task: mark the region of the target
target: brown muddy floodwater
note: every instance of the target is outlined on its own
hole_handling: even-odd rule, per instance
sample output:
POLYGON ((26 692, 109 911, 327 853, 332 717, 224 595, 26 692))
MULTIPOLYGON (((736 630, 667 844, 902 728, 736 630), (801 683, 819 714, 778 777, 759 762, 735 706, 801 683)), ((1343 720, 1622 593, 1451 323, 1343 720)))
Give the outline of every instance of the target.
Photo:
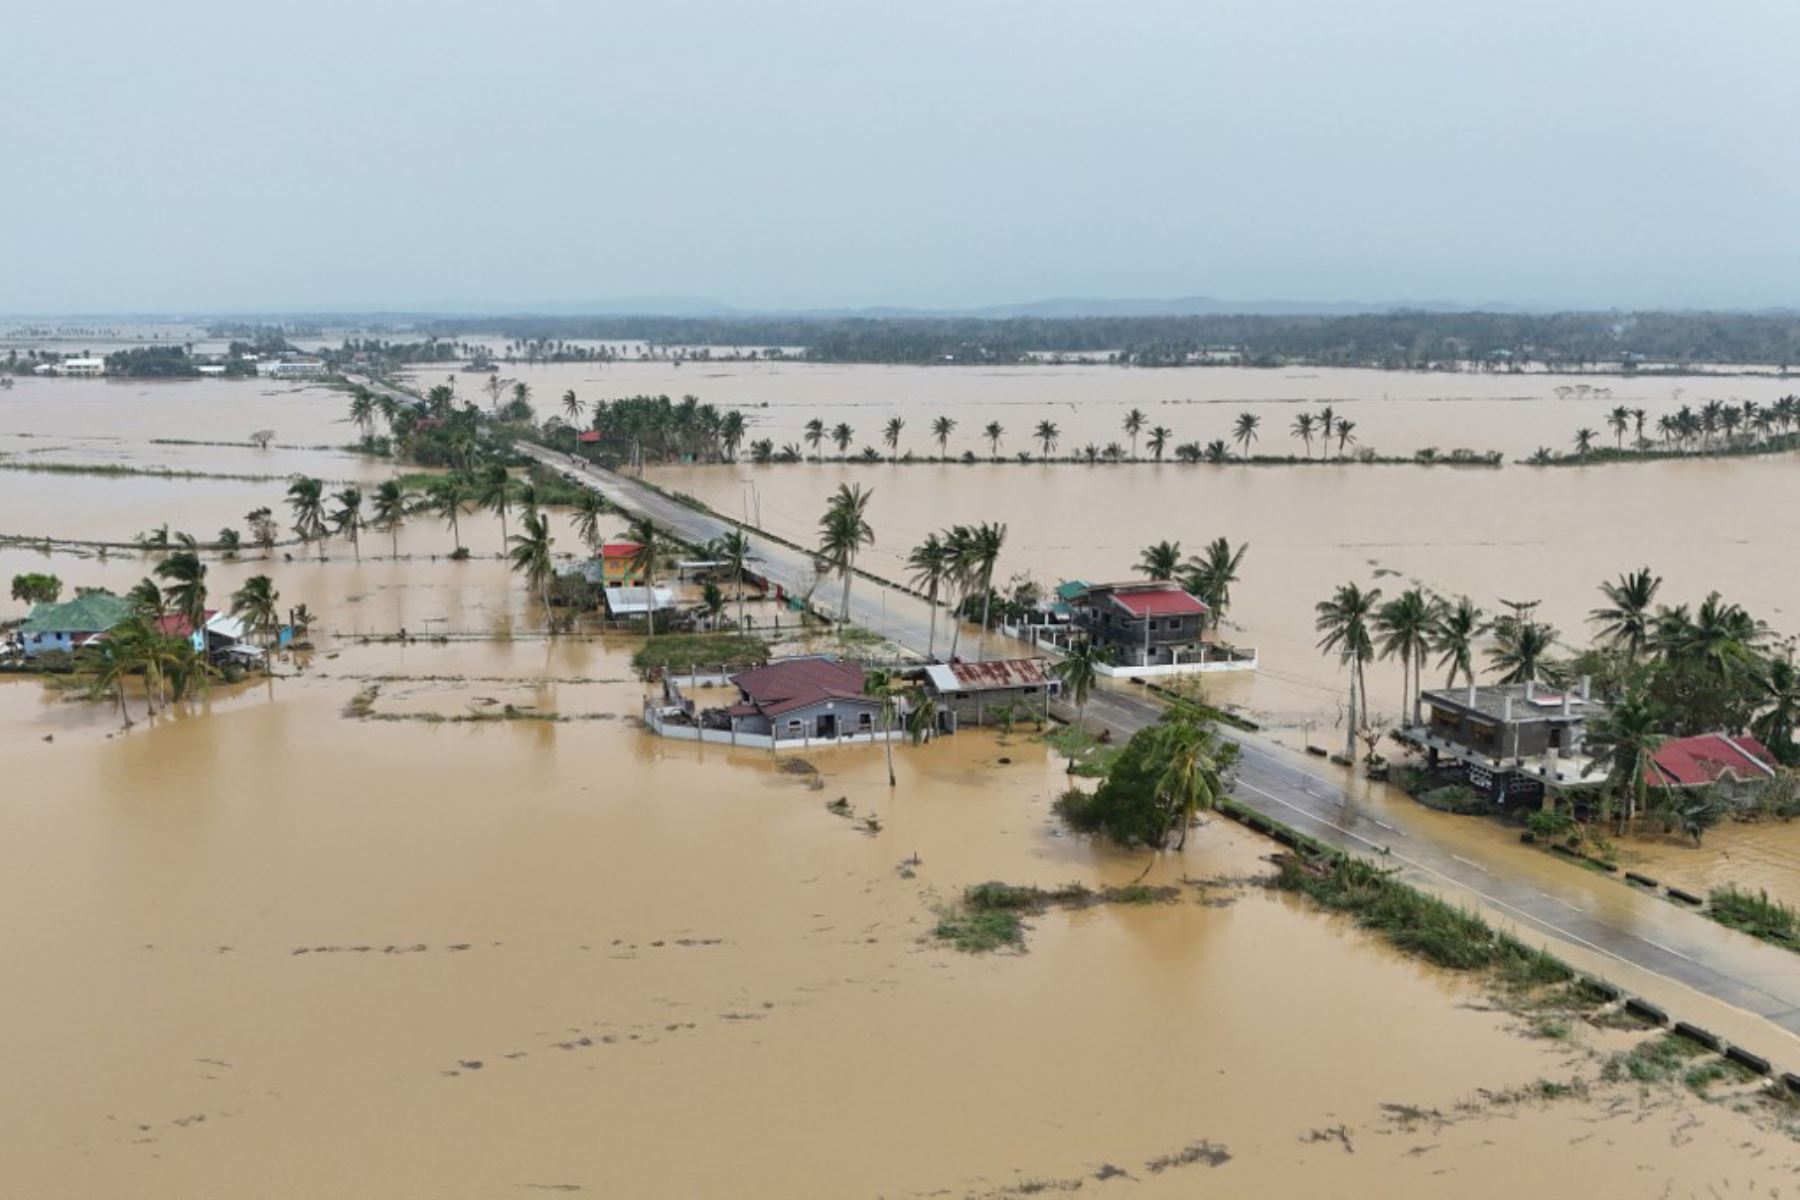
MULTIPOLYGON (((967 734, 897 751, 894 790, 876 749, 818 753, 816 783, 761 754, 663 743, 641 733, 629 637, 541 639, 537 609, 499 560, 498 523, 472 516, 462 531, 478 558, 448 562, 449 532, 427 521, 350 554, 211 563, 216 596, 258 571, 320 615, 318 651, 271 683, 224 686, 170 716, 120 732, 117 711, 28 678, 0 680, 6 773, 0 801, 0 1062, 7 1063, 0 1191, 24 1196, 751 1197, 1102 1195, 1412 1196, 1598 1195, 1770 1194, 1797 1186, 1794 1143, 1762 1116, 1676 1089, 1601 1082, 1599 1061, 1639 1035, 1582 1026, 1545 1038, 1465 981, 1397 956, 1371 937, 1260 885, 1271 845, 1224 821, 1208 821, 1181 856, 1122 855, 1063 834, 1049 811, 1063 768, 1032 735, 967 734), (1032 919, 1028 953, 969 957, 932 940, 937 908, 975 881, 1114 884, 1144 878, 1181 889, 1176 904, 1055 911, 1032 919), (481 640, 400 644, 358 638, 403 628, 481 640), (1517 1100, 1516 1090, 1579 1078, 1584 1095, 1517 1100), (840 796, 880 834, 826 809, 840 796), (503 708, 562 720, 484 720, 503 708), (373 688, 369 718, 344 715, 373 688)), ((1124 573, 1142 540, 1226 533, 1253 541, 1237 616, 1270 646, 1320 578, 1370 558, 1456 577, 1481 555, 1429 553, 1445 507, 1428 489, 1474 476, 1370 472, 1222 475, 1193 492, 1154 472, 958 471, 933 491, 931 468, 874 475, 880 553, 951 517, 1011 521, 1010 570, 1124 573), (1399 546, 1336 549, 1320 524, 1403 501, 1427 528, 1389 524, 1399 546), (1288 532, 1220 519, 1254 509, 1242 487, 1288 509, 1288 532), (1141 512, 1161 512, 1173 528, 1140 537, 1141 512)), ((168 519, 207 531, 279 498, 281 485, 93 478, 66 492, 0 473, 1 532, 126 535, 168 519)), ((0 548, 0 575, 50 568, 69 584, 129 586, 153 565, 139 554, 81 555, 0 548)), ((803 529, 834 471, 761 472, 765 505, 803 529)), ((1297 651, 1274 667, 1308 684, 1255 705, 1316 705, 1336 681, 1297 651)), ((1582 589, 1611 569, 1537 530, 1548 557, 1582 589)), ((1535 476, 1509 469, 1494 478, 1563 480, 1592 516, 1598 472, 1535 476)), ((676 485, 729 490, 730 472, 699 472, 676 485)), ((1735 571, 1731 589, 1751 593, 1764 582, 1735 571)), ((1473 521, 1496 508, 1463 495, 1473 521)))

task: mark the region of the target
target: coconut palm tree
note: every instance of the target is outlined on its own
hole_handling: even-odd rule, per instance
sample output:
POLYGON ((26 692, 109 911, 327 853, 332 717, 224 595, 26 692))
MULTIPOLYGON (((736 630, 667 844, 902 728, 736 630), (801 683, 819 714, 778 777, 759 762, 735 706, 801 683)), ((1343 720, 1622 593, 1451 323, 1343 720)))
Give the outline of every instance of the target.
POLYGON ((847 454, 848 449, 854 437, 854 430, 849 424, 840 422, 832 429, 831 438, 840 456, 847 454))
POLYGON ((666 554, 670 540, 650 516, 631 518, 622 539, 637 546, 627 562, 627 572, 642 579, 647 599, 647 614, 646 625, 647 639, 653 639, 656 614, 655 591, 656 570, 661 560, 666 554))
POLYGON ((412 510, 414 496, 396 480, 388 480, 379 484, 373 495, 371 527, 390 533, 392 558, 398 558, 397 533, 412 510))
POLYGON ((1403 675, 1402 720, 1410 708, 1413 725, 1421 724, 1422 663, 1430 648, 1429 640, 1437 608, 1418 587, 1399 594, 1376 611, 1374 626, 1380 638, 1378 650, 1381 657, 1396 657, 1401 661, 1403 675))
POLYGON ((231 614, 241 619, 246 629, 267 647, 280 627, 279 595, 268 575, 256 575, 248 578, 231 596, 231 614))
POLYGON ((125 679, 142 668, 141 644, 135 633, 138 622, 128 621, 112 629, 106 637, 91 641, 82 648, 82 656, 92 674, 89 695, 95 700, 110 692, 115 698, 122 721, 122 727, 128 729, 132 724, 127 707, 124 690, 125 679))
POLYGON ((363 513, 364 496, 360 487, 351 485, 334 495, 339 507, 331 516, 332 527, 337 534, 347 534, 352 543, 356 561, 360 562, 360 533, 366 524, 363 513))
POLYGON ((598 555, 604 542, 604 536, 599 525, 608 511, 605 501, 600 492, 584 488, 574 507, 573 518, 577 535, 593 557, 598 555))
POLYGON ((1337 438, 1338 458, 1342 457, 1348 445, 1355 443, 1356 439, 1353 432, 1356 427, 1356 421, 1346 418, 1340 418, 1337 423, 1337 438))
POLYGON ((1612 703, 1606 711, 1587 723, 1583 747, 1591 760, 1583 769, 1584 775, 1605 774, 1607 790, 1613 795, 1625 797, 1627 803, 1622 818, 1622 825, 1628 825, 1644 809, 1654 754, 1664 739, 1657 731, 1656 715, 1649 699, 1637 687, 1627 687, 1612 703))
POLYGON ((1123 428, 1131 442, 1131 457, 1135 460, 1138 456, 1137 448, 1138 438, 1146 422, 1146 417, 1140 410, 1134 407, 1126 415, 1123 422, 1123 428))
POLYGON ((1646 566, 1638 571, 1621 575, 1615 583, 1601 583, 1600 588, 1607 602, 1606 606, 1592 610, 1588 618, 1599 625, 1598 634, 1626 653, 1628 659, 1635 661, 1648 643, 1652 632, 1654 602, 1663 579, 1646 566))
POLYGON ((926 591, 930 613, 930 620, 928 640, 928 659, 935 661, 935 629, 938 610, 938 597, 940 589, 949 581, 952 564, 947 546, 936 532, 927 535, 926 539, 909 552, 907 563, 913 585, 926 591))
POLYGON ((1770 659, 1755 676, 1757 707, 1761 710, 1751 723, 1751 731, 1784 765, 1793 765, 1800 756, 1794 741, 1795 726, 1800 720, 1800 676, 1791 657, 1784 656, 1770 659))
POLYGON ((893 764, 891 731, 897 708, 897 681, 892 672, 879 668, 873 668, 865 672, 863 694, 878 699, 880 703, 879 724, 886 752, 886 762, 890 789, 897 784, 893 764))
POLYGON ((901 417, 895 416, 888 420, 884 429, 883 440, 889 451, 890 462, 896 461, 899 439, 905 423, 901 417))
POLYGON ((1184 586, 1208 606, 1207 618, 1215 629, 1219 628, 1231 602, 1231 586, 1240 579, 1238 573, 1248 549, 1247 542, 1233 550, 1226 537, 1218 537, 1208 544, 1202 554, 1189 559, 1185 568, 1184 586))
POLYGON ((365 439, 371 436, 376 407, 374 395, 366 388, 359 386, 353 391, 349 409, 349 420, 360 428, 365 439))
POLYGON ((978 646, 978 662, 984 657, 993 594, 992 581, 998 558, 1003 548, 1007 532, 1006 524, 984 522, 974 528, 970 541, 970 555, 972 564, 979 577, 982 597, 982 639, 978 646))
POLYGON ((324 540, 327 535, 324 505, 323 481, 315 478, 299 477, 291 484, 287 492, 288 503, 293 517, 293 529, 302 542, 317 542, 320 561, 324 558, 324 540))
POLYGON ((1754 671, 1760 662, 1759 646, 1768 638, 1767 628, 1734 603, 1725 602, 1716 590, 1705 598, 1689 620, 1684 607, 1667 611, 1666 626, 1659 617, 1658 637, 1668 658, 1699 663, 1716 676, 1723 677, 1754 671))
POLYGON ((554 565, 551 550, 554 540, 551 535, 547 516, 537 510, 522 515, 522 533, 509 538, 511 570, 525 575, 528 586, 538 593, 543 605, 547 628, 554 634, 554 627, 549 598, 549 587, 554 577, 554 565))
POLYGON ((1318 415, 1322 444, 1328 450, 1333 436, 1334 426, 1337 419, 1333 407, 1327 404, 1318 415))
POLYGON ((462 549, 460 539, 459 518, 469 498, 468 488, 459 476, 445 475, 433 479, 426 489, 425 507, 445 522, 452 529, 455 548, 460 553, 462 549))
POLYGON ((1189 830, 1200 812, 1214 810, 1229 792, 1228 775, 1238 753, 1236 746, 1222 741, 1212 729, 1194 719, 1176 719, 1165 724, 1158 734, 1157 757, 1162 765, 1155 784, 1159 799, 1177 833, 1174 850, 1184 850, 1189 830))
POLYGON ((1173 432, 1164 426, 1157 425, 1151 429, 1147 443, 1155 461, 1161 463, 1173 432))
POLYGON ((586 406, 578 397, 573 389, 567 389, 562 397, 562 404, 565 415, 569 424, 577 428, 582 427, 586 406))
POLYGON ((475 478, 474 499, 477 506, 493 512, 499 516, 502 527, 503 547, 510 543, 507 517, 516 495, 512 479, 504 466, 496 463, 487 465, 475 478))
MULTIPOLYGON (((1077 729, 1083 728, 1085 720, 1085 710, 1092 691, 1099 679, 1099 668, 1111 662, 1113 648, 1095 643, 1091 638, 1082 637, 1073 641, 1064 656, 1050 667, 1051 674, 1060 681, 1064 694, 1073 698, 1078 710, 1077 729)), ((1071 756, 1070 769, 1072 774, 1074 762, 1071 756)))
POLYGON ((1152 581, 1171 581, 1181 565, 1180 543, 1164 540, 1144 548, 1142 552, 1136 569, 1152 581))
POLYGON ((946 579, 950 595, 950 608, 953 614, 952 639, 949 656, 952 660, 956 659, 962 625, 961 615, 966 605, 966 599, 978 576, 975 548, 974 530, 970 526, 958 524, 945 531, 943 538, 947 562, 946 579))
POLYGON ((1234 425, 1233 438, 1242 447, 1241 454, 1247 458, 1251 445, 1257 438, 1261 418, 1252 412, 1246 411, 1239 414, 1234 425))
POLYGON ((1545 660, 1558 638, 1558 631, 1549 625, 1534 619, 1526 609, 1496 619, 1492 627, 1497 644, 1488 652, 1493 668, 1501 672, 1500 683, 1521 683, 1538 681, 1545 676, 1545 660))
POLYGON ((1366 591, 1354 582, 1339 586, 1331 598, 1316 604, 1315 628, 1322 635, 1317 645, 1322 652, 1337 654, 1341 662, 1348 666, 1350 675, 1345 757, 1354 762, 1355 756, 1359 696, 1366 698, 1366 685, 1363 681, 1364 667, 1374 654, 1370 623, 1381 599, 1381 588, 1371 588, 1366 591))
POLYGON ((1470 683, 1474 682, 1472 662, 1474 641, 1487 630, 1484 612, 1466 596, 1461 596, 1455 604, 1440 604, 1436 611, 1431 631, 1431 649, 1440 655, 1437 666, 1449 668, 1446 687, 1455 687, 1459 673, 1470 683))
POLYGON ((195 552, 188 550, 177 550, 156 566, 154 573, 157 577, 170 581, 163 589, 163 596, 168 609, 184 618, 188 625, 189 636, 204 628, 207 593, 206 580, 207 568, 195 552))
POLYGON ((998 457, 999 446, 1004 434, 1004 429, 1000 422, 992 421, 984 428, 984 435, 990 445, 990 457, 998 457))
POLYGON ((739 630, 745 628, 744 605, 744 572, 751 553, 751 542, 741 529, 734 529, 722 535, 714 544, 713 557, 728 567, 736 589, 739 630))
POLYGON ((947 440, 956 427, 957 422, 949 416, 940 416, 932 422, 932 432, 939 445, 940 451, 939 457, 941 461, 947 454, 947 440))
POLYGON ((1585 461, 1591 453, 1596 436, 1596 432, 1592 428, 1584 427, 1577 431, 1575 438, 1575 446, 1578 457, 1585 461))
POLYGON ((747 434, 747 422, 742 412, 737 409, 730 409, 722 418, 719 428, 719 441, 728 460, 735 463, 741 445, 747 434))
POLYGON ((823 420, 818 418, 813 418, 807 422, 804 428, 804 438, 807 444, 813 449, 817 461, 822 462, 822 444, 825 438, 826 429, 823 420))
POLYGON ((873 493, 858 486, 840 484, 819 522, 821 533, 820 552, 840 575, 843 586, 839 621, 848 623, 850 594, 856 556, 862 548, 875 542, 873 531, 866 518, 867 507, 873 493))
POLYGON ((1042 420, 1037 424, 1034 436, 1041 446, 1041 457, 1047 461, 1051 452, 1057 444, 1060 434, 1058 427, 1052 422, 1048 420, 1042 420))
POLYGON ((1303 412, 1296 416, 1290 430, 1291 435, 1302 440, 1305 446, 1306 457, 1310 459, 1311 448, 1316 425, 1316 419, 1311 413, 1303 412))

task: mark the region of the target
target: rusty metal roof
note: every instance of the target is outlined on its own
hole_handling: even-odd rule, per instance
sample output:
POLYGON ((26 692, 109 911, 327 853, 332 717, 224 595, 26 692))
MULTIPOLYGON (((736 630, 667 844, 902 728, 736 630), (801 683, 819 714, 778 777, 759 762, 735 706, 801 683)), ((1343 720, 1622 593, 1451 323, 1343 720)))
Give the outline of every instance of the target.
POLYGON ((926 668, 926 677, 939 692, 990 690, 1044 685, 1048 680, 1043 659, 1032 658, 973 662, 960 661, 943 664, 934 664, 926 668))

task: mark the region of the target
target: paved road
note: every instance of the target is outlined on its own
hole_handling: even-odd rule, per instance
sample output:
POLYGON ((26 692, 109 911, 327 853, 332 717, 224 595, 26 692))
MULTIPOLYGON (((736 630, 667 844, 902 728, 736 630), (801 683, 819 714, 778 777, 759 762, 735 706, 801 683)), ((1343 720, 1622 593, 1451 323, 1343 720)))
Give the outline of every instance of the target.
MULTIPOLYGON (((1525 933, 1551 936, 1586 951, 1602 968, 1614 963, 1677 983, 1770 1022, 1750 1046, 1791 1070, 1800 1066, 1800 956, 1736 933, 1672 904, 1634 891, 1617 880, 1490 837, 1454 840, 1441 820, 1415 804, 1372 801, 1368 787, 1257 735, 1234 734, 1242 749, 1235 796, 1250 807, 1334 846, 1375 858, 1435 893, 1475 900, 1525 933)), ((617 473, 575 462, 553 451, 521 445, 523 451, 560 470, 576 471, 621 509, 650 516, 688 540, 704 542, 738 526, 732 522, 692 509, 617 473)), ((851 619, 921 654, 927 647, 929 611, 912 596, 859 579, 852 588, 851 619)), ((1126 735, 1159 719, 1160 707, 1128 689, 1110 688, 1097 692, 1088 705, 1087 721, 1126 735)), ((812 574, 807 556, 751 533, 762 571, 791 591, 804 592, 812 574)), ((1022 646, 995 635, 991 644, 995 656, 1021 651, 1022 646)), ((965 628, 961 654, 972 657, 979 636, 965 628)), ((946 621, 939 619, 939 649, 946 645, 946 621)), ((836 595, 833 584, 820 586, 820 600, 836 595)))

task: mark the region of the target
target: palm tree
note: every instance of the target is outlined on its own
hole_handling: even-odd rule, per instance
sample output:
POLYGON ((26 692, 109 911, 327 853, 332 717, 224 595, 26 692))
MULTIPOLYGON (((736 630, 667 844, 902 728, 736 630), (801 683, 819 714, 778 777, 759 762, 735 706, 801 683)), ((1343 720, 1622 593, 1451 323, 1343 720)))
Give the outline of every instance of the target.
POLYGON ((1584 776, 1605 773, 1607 788, 1614 795, 1627 797, 1627 806, 1621 820, 1628 825, 1644 807, 1654 754, 1664 739, 1656 730, 1657 723, 1652 703, 1637 687, 1627 687, 1605 712, 1587 723, 1583 748, 1591 759, 1583 769, 1584 776))
POLYGON ((1004 433, 1003 425, 996 420, 989 423, 984 430, 984 435, 990 444, 990 457, 997 457, 999 446, 1004 433))
POLYGON ((820 552, 840 575, 843 585, 839 621, 848 623, 850 594, 856 556, 864 546, 874 544, 874 533, 866 518, 867 507, 873 492, 858 486, 840 484, 819 522, 821 533, 820 552))
POLYGON ((368 389, 358 386, 353 392, 349 410, 349 419, 361 429, 365 439, 371 436, 374 416, 376 411, 375 397, 368 389))
POLYGON ((1312 413, 1302 412, 1296 416, 1290 431, 1293 437, 1302 439, 1305 445, 1306 457, 1310 459, 1310 455, 1316 420, 1312 413))
POLYGON ((1797 757, 1794 734, 1796 724, 1800 719, 1800 674, 1791 658, 1785 656, 1770 659, 1755 677, 1758 708, 1762 710, 1751 723, 1751 731, 1783 764, 1792 765, 1797 757))
POLYGON ((1531 617, 1527 611, 1497 618, 1492 627, 1497 643, 1488 653, 1494 669, 1501 671, 1500 683, 1526 683, 1542 679, 1545 674, 1545 659, 1560 635, 1554 628, 1531 617))
POLYGON ((91 641, 84 646, 82 654, 93 673, 89 694, 94 700, 109 692, 115 697, 124 729, 132 725, 127 707, 124 691, 124 680, 142 666, 141 643, 134 632, 139 623, 133 620, 115 627, 105 637, 91 641))
POLYGON ((1160 424, 1151 429, 1147 444, 1156 462, 1161 462, 1173 432, 1160 424))
POLYGON ((947 455, 947 441, 957 423, 953 418, 946 416, 940 416, 932 422, 932 432, 940 447, 940 461, 947 455))
POLYGON ((317 541, 319 545, 319 559, 323 562, 323 540, 327 536, 323 500, 323 482, 316 478, 300 477, 291 484, 287 491, 288 503, 293 516, 293 529, 302 542, 317 541))
POLYGON ((1123 428, 1131 442, 1131 456, 1134 460, 1138 457, 1137 446, 1139 435, 1145 425, 1146 417, 1140 410, 1134 407, 1126 415, 1123 422, 1123 428))
POLYGON ((1060 432, 1057 426, 1049 420, 1043 420, 1038 423, 1034 435, 1041 448, 1041 457, 1047 461, 1059 438, 1060 432))
POLYGON ((1180 543, 1164 540, 1144 548, 1136 569, 1153 581, 1171 581, 1181 565, 1180 543))
POLYGON ((398 531, 411 511, 414 497, 396 480, 386 480, 379 485, 373 495, 373 517, 371 524, 373 528, 390 533, 392 556, 397 559, 398 555, 397 540, 398 531))
POLYGON ((973 530, 970 545, 971 560, 979 576, 983 599, 982 614, 982 640, 978 645, 978 662, 984 657, 989 624, 991 602, 993 595, 992 582, 993 574, 1007 534, 1006 524, 983 522, 973 530))
POLYGON ((848 423, 839 422, 833 429, 831 435, 832 440, 837 449, 840 456, 845 455, 854 437, 854 430, 848 423))
POLYGON ((452 474, 434 478, 427 487, 425 507, 435 515, 444 520, 452 530, 455 547, 459 554, 463 549, 460 540, 459 519, 463 509, 469 498, 468 492, 461 478, 452 474))
POLYGON ((241 619, 249 632, 260 637, 265 646, 269 644, 280 625, 278 602, 280 597, 268 575, 256 575, 248 578, 231 596, 231 614, 241 619))
POLYGON ((974 532, 971 526, 957 524, 943 534, 947 567, 946 577, 951 597, 950 608, 953 614, 952 639, 949 655, 952 660, 956 659, 962 625, 961 615, 966 605, 966 598, 978 576, 974 543, 974 532))
POLYGON ((715 543, 713 556, 728 566, 736 589, 738 614, 738 626, 741 631, 744 627, 744 571, 751 552, 750 541, 741 529, 734 529, 721 536, 715 543))
POLYGON ((665 555, 669 540, 652 518, 647 516, 631 519, 622 540, 634 543, 637 547, 627 562, 627 571, 642 578, 647 600, 647 614, 646 625, 647 639, 653 639, 656 614, 655 589, 655 573, 661 558, 665 555))
POLYGON ((884 429, 883 440, 889 450, 890 463, 894 461, 897 456, 897 450, 899 439, 905 423, 901 417, 895 416, 888 420, 884 429))
MULTIPOLYGON (((1100 645, 1085 637, 1072 642, 1063 658, 1052 665, 1051 672, 1061 683, 1064 693, 1073 697, 1078 710, 1077 729, 1084 727, 1086 705, 1099 677, 1099 668, 1111 661, 1112 647, 1100 645)), ((1070 770, 1072 774, 1074 761, 1071 755, 1070 770)))
POLYGON ((1208 606, 1207 618, 1215 629, 1219 628, 1231 602, 1231 585, 1239 580, 1238 572, 1249 547, 1246 542, 1233 550, 1226 538, 1220 537, 1207 544, 1204 554, 1188 559, 1184 586, 1208 606))
POLYGON ((1615 583, 1601 583, 1600 588, 1608 604, 1591 612, 1588 620, 1600 624, 1598 632, 1614 646, 1624 650, 1629 660, 1635 661, 1651 637, 1654 601, 1663 577, 1653 575, 1647 566, 1638 571, 1621 575, 1615 583))
POLYGON ((1362 680, 1364 666, 1375 654, 1370 632, 1370 621, 1381 599, 1381 590, 1377 588, 1363 589, 1354 582, 1341 585, 1331 598, 1316 605, 1315 629, 1322 635, 1317 647, 1323 652, 1335 652, 1341 661, 1349 667, 1350 678, 1345 757, 1353 762, 1355 758, 1359 695, 1366 697, 1366 687, 1362 680))
POLYGON ((940 589, 949 579, 952 565, 947 545, 936 532, 927 535, 926 539, 909 552, 907 563, 913 585, 926 591, 930 615, 928 650, 928 659, 935 662, 935 628, 938 610, 938 597, 940 589))
POLYGON ((186 619, 189 636, 205 628, 206 583, 207 567, 192 550, 177 550, 155 567, 155 575, 170 582, 163 590, 164 598, 169 609, 186 619))
POLYGON ((1767 637, 1767 629, 1736 604, 1723 601, 1716 590, 1705 598, 1690 620, 1686 618, 1685 607, 1667 611, 1667 629, 1659 619, 1658 638, 1669 658, 1697 662, 1720 678, 1754 670, 1761 659, 1757 648, 1767 637))
POLYGON ((822 419, 814 418, 806 422, 804 435, 806 443, 812 448, 818 461, 822 462, 822 443, 825 437, 825 425, 822 419))
POLYGON ((882 733, 886 752, 886 762, 890 789, 897 784, 893 764, 891 728, 897 706, 896 695, 896 678, 889 670, 874 668, 865 672, 863 694, 879 699, 880 705, 879 727, 882 733))
POLYGON ((1375 614, 1375 628, 1381 637, 1379 652, 1382 657, 1397 657, 1401 661, 1403 676, 1402 719, 1410 707, 1413 725, 1422 724, 1422 670, 1424 659, 1430 648, 1429 638, 1437 608, 1419 588, 1411 588, 1383 605, 1375 614), (1414 678, 1418 678, 1417 691, 1413 686, 1414 678))
POLYGON ((1466 595, 1453 604, 1439 604, 1431 630, 1432 650, 1441 654, 1437 666, 1449 668, 1447 687, 1455 687, 1459 673, 1472 684, 1474 680, 1472 661, 1474 640, 1487 630, 1485 615, 1466 595))
POLYGON ((1356 427, 1356 422, 1347 418, 1342 418, 1337 421, 1337 437, 1338 457, 1342 458, 1347 446, 1356 442, 1353 432, 1356 427))
POLYGON ((1321 438, 1324 448, 1328 452, 1333 435, 1334 426, 1336 419, 1333 407, 1327 404, 1321 411, 1318 416, 1321 432, 1321 438))
POLYGON ((597 556, 600 552, 604 539, 600 524, 607 511, 607 505, 601 494, 591 489, 584 489, 575 505, 573 517, 577 535, 593 556, 597 556))
POLYGON ((1616 449, 1622 450, 1622 443, 1624 434, 1629 427, 1632 419, 1632 412, 1628 407, 1621 405, 1613 408, 1607 415, 1607 424, 1615 434, 1616 442, 1616 449))
POLYGON ((1158 755, 1163 765, 1156 783, 1156 789, 1171 823, 1179 830, 1174 849, 1183 851, 1189 831, 1199 812, 1214 810, 1230 790, 1227 780, 1230 764, 1236 760, 1237 748, 1221 741, 1213 730, 1194 719, 1178 719, 1163 726, 1159 735, 1158 755))
POLYGON ((360 562, 360 532, 365 524, 363 513, 363 493, 359 487, 352 485, 334 495, 340 507, 330 516, 334 532, 348 535, 352 543, 356 561, 360 562))
POLYGON ((567 389, 561 398, 564 412, 570 425, 578 428, 582 426, 584 414, 586 410, 584 403, 577 396, 573 389, 567 389))
POLYGON ((1577 431, 1575 438, 1575 445, 1578 456, 1585 461, 1588 457, 1592 449, 1594 441, 1597 435, 1593 429, 1584 427, 1577 431))
POLYGON ((1246 411, 1238 415, 1234 427, 1233 438, 1242 448, 1241 453, 1247 458, 1252 443, 1257 439, 1260 417, 1252 412, 1246 411))
POLYGON ((476 477, 474 498, 478 506, 494 512, 499 516, 502 527, 503 547, 509 543, 507 516, 515 495, 512 481, 505 467, 499 464, 490 464, 476 477))
POLYGON ((509 538, 511 570, 524 573, 529 587, 538 592, 544 608, 547 628, 554 634, 554 627, 549 599, 549 587, 554 577, 554 566, 551 550, 554 540, 551 535, 547 516, 540 512, 526 512, 522 518, 522 533, 509 538))
POLYGON ((735 462, 741 445, 747 433, 747 424, 743 413, 737 409, 731 409, 724 415, 719 428, 719 437, 720 443, 729 461, 735 462))

